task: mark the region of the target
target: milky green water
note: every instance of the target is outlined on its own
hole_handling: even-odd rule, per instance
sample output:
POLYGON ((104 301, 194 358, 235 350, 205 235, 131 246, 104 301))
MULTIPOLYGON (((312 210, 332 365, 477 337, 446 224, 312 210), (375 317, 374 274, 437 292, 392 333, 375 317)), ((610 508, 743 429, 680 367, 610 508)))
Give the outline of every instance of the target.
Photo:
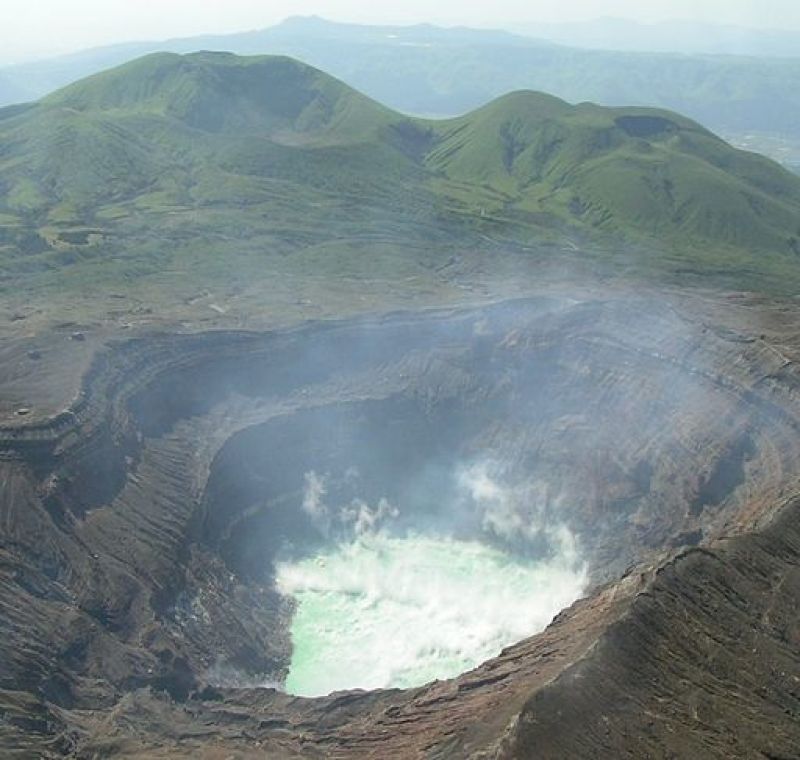
POLYGON ((525 561, 479 543, 428 537, 399 538, 376 534, 362 537, 302 561, 278 565, 277 588, 296 599, 298 605, 291 629, 294 650, 285 690, 295 695, 318 696, 337 690, 357 688, 409 687, 457 675, 498 654, 506 646, 542 630, 558 612, 580 596, 586 580, 584 571, 575 567, 574 558, 561 557, 541 562, 525 561))

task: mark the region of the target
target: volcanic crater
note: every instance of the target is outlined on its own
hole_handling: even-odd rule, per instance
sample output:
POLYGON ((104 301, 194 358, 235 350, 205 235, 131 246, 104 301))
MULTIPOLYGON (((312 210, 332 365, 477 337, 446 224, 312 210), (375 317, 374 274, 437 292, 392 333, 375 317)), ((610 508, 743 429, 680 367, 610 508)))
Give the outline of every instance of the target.
POLYGON ((686 313, 687 301, 625 295, 589 296, 557 293, 478 307, 314 323, 272 332, 153 335, 113 343, 97 354, 75 402, 61 414, 0 429, 0 519, 10 540, 0 551, 0 716, 0 731, 13 756, 270 757, 596 757, 599 750, 641 757, 733 756, 744 747, 761 746, 765 757, 789 756, 799 744, 800 522, 794 499, 800 455, 798 378, 794 364, 765 339, 686 313), (399 529, 452 531, 524 556, 548 552, 547 542, 487 528, 478 514, 455 521, 459 471, 480 462, 517 495, 511 516, 564 527, 574 538, 588 577, 583 597, 558 614, 546 631, 523 639, 466 674, 411 689, 351 690, 313 699, 292 696, 279 688, 290 667, 293 603, 275 587, 275 566, 282 553, 312 551, 328 536, 302 506, 309 473, 324 473, 331 501, 395 504, 399 529))

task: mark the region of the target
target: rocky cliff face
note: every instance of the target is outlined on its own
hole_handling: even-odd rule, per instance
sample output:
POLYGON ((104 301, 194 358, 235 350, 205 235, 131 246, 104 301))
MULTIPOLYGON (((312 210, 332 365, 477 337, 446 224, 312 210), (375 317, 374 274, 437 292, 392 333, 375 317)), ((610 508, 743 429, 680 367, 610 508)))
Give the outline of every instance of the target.
POLYGON ((798 551, 796 493, 800 459, 798 376, 793 362, 765 336, 741 333, 690 299, 568 297, 562 294, 467 310, 313 325, 277 333, 158 336, 114 344, 96 357, 76 404, 50 420, 0 429, 0 739, 10 755, 146 756, 449 757, 742 756, 791 757, 798 737, 798 551), (431 508, 431 481, 445 497, 460 464, 492 460, 515 492, 537 505, 536 520, 567 525, 577 537, 595 585, 589 596, 561 614, 547 630, 460 678, 413 690, 342 694, 314 701, 245 686, 282 679, 289 662, 291 604, 272 589, 271 557, 287 539, 298 545, 320 537, 301 507, 304 473, 325 470, 340 498, 390 499, 410 525, 449 517, 431 508), (361 472, 356 492, 347 471, 361 472))
POLYGON ((497 757, 686 757, 796 757, 800 743, 800 605, 800 505, 795 498, 784 505, 780 515, 758 533, 717 542, 711 548, 686 551, 660 568, 653 579, 631 602, 624 615, 607 628, 584 659, 564 671, 551 684, 530 696, 497 757))

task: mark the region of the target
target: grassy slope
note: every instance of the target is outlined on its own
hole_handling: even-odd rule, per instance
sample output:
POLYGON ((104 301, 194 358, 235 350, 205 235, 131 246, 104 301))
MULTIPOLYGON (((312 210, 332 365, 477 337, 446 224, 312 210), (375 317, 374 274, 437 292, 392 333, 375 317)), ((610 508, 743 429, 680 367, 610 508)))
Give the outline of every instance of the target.
POLYGON ((668 112, 569 105, 553 97, 527 92, 510 95, 464 117, 443 121, 407 120, 317 70, 284 58, 240 58, 227 54, 156 54, 77 83, 30 107, 0 110, 0 285, 6 294, 158 291, 151 301, 207 289, 224 281, 246 287, 261 281, 299 293, 311 281, 330 290, 351 279, 349 294, 373 279, 412 290, 429 288, 434 273, 457 252, 496 245, 539 247, 539 255, 551 256, 568 238, 627 268, 670 276, 691 271, 743 286, 793 291, 800 288, 797 241, 800 231, 800 180, 764 158, 734 150, 694 123, 668 112))
POLYGON ((630 108, 607 109, 587 104, 575 107, 541 94, 520 92, 500 99, 474 113, 440 127, 443 138, 428 158, 429 165, 461 182, 481 182, 504 192, 513 209, 547 211, 563 217, 565 212, 584 225, 629 234, 646 233, 663 238, 696 240, 751 249, 782 251, 800 234, 796 178, 758 155, 735 151, 699 125, 669 112, 630 108))

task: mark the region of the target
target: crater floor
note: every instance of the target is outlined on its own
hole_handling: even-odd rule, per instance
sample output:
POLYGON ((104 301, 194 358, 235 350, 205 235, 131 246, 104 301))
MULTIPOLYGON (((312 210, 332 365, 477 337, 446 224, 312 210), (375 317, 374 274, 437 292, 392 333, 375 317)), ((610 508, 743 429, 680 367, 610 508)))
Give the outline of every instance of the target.
POLYGON ((0 742, 11 756, 252 757, 673 757, 789 757, 800 743, 800 531, 797 482, 800 411, 795 326, 781 310, 710 296, 553 293, 489 306, 311 324, 273 332, 151 336, 112 343, 96 351, 71 408, 46 419, 21 420, 0 430, 0 742), (263 684, 282 684, 290 668, 295 606, 275 581, 287 557, 317 551, 341 528, 343 509, 353 525, 390 513, 396 530, 442 531, 536 561, 569 537, 585 571, 585 596, 558 614, 550 626, 459 677, 403 690, 353 691, 315 699, 291 696, 263 684))

